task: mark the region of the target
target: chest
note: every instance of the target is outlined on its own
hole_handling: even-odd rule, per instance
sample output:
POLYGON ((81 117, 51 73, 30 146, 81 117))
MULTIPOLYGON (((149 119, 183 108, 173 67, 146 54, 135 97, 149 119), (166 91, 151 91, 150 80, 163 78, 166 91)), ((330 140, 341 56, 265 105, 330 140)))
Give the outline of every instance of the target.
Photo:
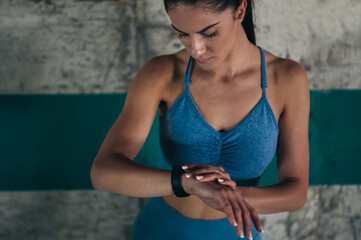
MULTIPOLYGON (((260 76, 250 76, 239 81, 235 81, 232 83, 226 83, 210 84, 205 81, 195 81, 191 82, 188 88, 189 94, 197 109, 206 122, 217 131, 228 131, 244 120, 252 111, 257 105, 262 97, 262 92, 260 76), (259 78, 258 82, 251 79, 259 78)), ((170 87, 169 93, 159 108, 160 116, 164 116, 183 92, 185 88, 182 77, 175 81, 173 86, 170 87)), ((282 110, 282 104, 277 95, 276 86, 272 84, 273 80, 269 79, 269 83, 266 92, 267 100, 277 121, 277 123, 282 110)))
POLYGON ((230 129, 225 131, 219 131, 207 122, 200 113, 191 98, 189 93, 186 90, 175 103, 165 116, 160 119, 159 129, 161 146, 163 159, 161 162, 168 164, 168 167, 174 164, 202 163, 217 166, 223 166, 230 174, 234 179, 241 178, 252 178, 260 175, 264 169, 270 162, 274 154, 278 136, 278 128, 266 101, 263 96, 259 102, 243 120, 230 129))

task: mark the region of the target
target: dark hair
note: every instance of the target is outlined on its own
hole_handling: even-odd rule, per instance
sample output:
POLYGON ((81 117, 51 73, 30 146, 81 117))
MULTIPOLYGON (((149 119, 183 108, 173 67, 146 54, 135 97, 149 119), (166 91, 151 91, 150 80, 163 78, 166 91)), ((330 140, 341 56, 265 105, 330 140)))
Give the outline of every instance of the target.
MULTIPOLYGON (((193 5, 199 3, 203 3, 206 7, 208 9, 215 12, 221 12, 229 8, 231 8, 234 12, 238 8, 242 0, 164 0, 164 6, 167 13, 172 8, 179 5, 184 4, 193 5)), ((252 43, 256 45, 256 41, 255 36, 253 18, 253 7, 254 5, 253 0, 244 0, 247 1, 247 6, 245 16, 242 22, 242 26, 243 26, 248 39, 252 43)))

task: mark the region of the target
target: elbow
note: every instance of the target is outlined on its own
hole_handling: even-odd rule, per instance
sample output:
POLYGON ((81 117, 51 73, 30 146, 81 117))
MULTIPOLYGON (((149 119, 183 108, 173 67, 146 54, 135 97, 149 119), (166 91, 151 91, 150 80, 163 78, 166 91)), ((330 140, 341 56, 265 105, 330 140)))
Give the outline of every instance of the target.
POLYGON ((308 201, 305 199, 301 199, 303 200, 299 200, 295 207, 294 211, 298 211, 302 209, 306 203, 308 201))
POLYGON ((296 200, 294 201, 295 205, 293 207, 292 211, 298 211, 302 209, 305 205, 307 201, 307 191, 304 192, 300 195, 298 195, 296 200))
POLYGON ((91 183, 94 189, 97 190, 102 190, 101 184, 100 181, 101 177, 100 174, 99 167, 94 164, 93 164, 91 169, 90 174, 91 183))
POLYGON ((93 162, 93 163, 91 167, 90 174, 91 183, 94 189, 97 190, 105 190, 104 187, 104 178, 106 170, 104 162, 105 156, 104 158, 104 154, 102 154, 98 153, 93 162))

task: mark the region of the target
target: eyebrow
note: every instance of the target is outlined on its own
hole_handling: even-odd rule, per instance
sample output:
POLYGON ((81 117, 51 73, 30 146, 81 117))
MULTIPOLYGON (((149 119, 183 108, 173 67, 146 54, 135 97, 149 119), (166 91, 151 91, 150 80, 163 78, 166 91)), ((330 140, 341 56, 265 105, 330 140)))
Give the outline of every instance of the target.
MULTIPOLYGON (((221 22, 217 22, 217 23, 212 24, 197 32, 198 33, 202 33, 209 29, 210 28, 220 23, 221 22)), ((172 28, 179 32, 186 34, 188 34, 178 29, 172 24, 171 23, 172 28)))

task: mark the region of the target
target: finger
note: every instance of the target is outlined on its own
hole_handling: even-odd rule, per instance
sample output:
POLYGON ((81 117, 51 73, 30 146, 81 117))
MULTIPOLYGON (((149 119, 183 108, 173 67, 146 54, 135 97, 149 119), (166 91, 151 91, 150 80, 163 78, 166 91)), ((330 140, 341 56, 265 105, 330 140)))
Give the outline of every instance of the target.
POLYGON ((242 228, 243 223, 242 214, 242 210, 234 195, 234 192, 229 192, 229 200, 231 204, 233 209, 233 213, 234 213, 237 224, 236 229, 236 233, 238 236, 242 236, 243 235, 242 228))
POLYGON ((186 178, 189 178, 194 179, 195 177, 192 173, 186 172, 185 174, 186 178))
POLYGON ((235 218, 233 211, 233 209, 231 203, 230 203, 228 198, 225 196, 222 201, 223 207, 223 211, 226 215, 228 219, 228 220, 232 226, 236 226, 238 225, 235 218))
POLYGON ((196 179, 201 182, 213 182, 220 178, 222 178, 222 176, 218 174, 210 174, 196 175, 190 172, 186 172, 185 175, 186 178, 195 179, 196 179))
POLYGON ((240 206, 242 210, 242 215, 243 225, 244 233, 247 238, 252 238, 251 225, 250 213, 248 209, 244 203, 243 204, 243 200, 240 201, 240 206))
POLYGON ((219 179, 220 178, 222 178, 222 175, 217 173, 198 174, 191 173, 197 178, 195 179, 197 179, 202 182, 206 182, 215 181, 219 179))
POLYGON ((191 171, 202 170, 198 173, 204 173, 201 171, 208 172, 215 172, 226 173, 222 167, 210 165, 202 164, 189 164, 187 165, 182 165, 182 168, 186 171, 191 171))
POLYGON ((185 174, 186 178, 196 179, 200 181, 201 182, 212 182, 218 179, 218 178, 222 178, 222 176, 218 174, 206 174, 196 175, 191 172, 186 172, 185 174))
POLYGON ((189 168, 188 165, 183 165, 181 166, 183 170, 185 170, 189 168))
POLYGON ((201 167, 196 167, 190 168, 185 171, 187 171, 191 172, 195 174, 200 174, 213 172, 218 173, 223 173, 220 170, 215 167, 211 166, 205 166, 201 167))
MULTIPOLYGON (((223 179, 221 175, 212 173, 213 174, 197 175, 194 177, 200 182, 212 182, 216 181, 221 184, 229 187, 234 190, 238 189, 237 188, 237 185, 235 181, 228 179, 223 179)), ((186 177, 189 178, 195 175, 186 173, 186 177)))
MULTIPOLYGON (((191 171, 187 171, 190 173, 196 176, 198 175, 199 176, 203 175, 204 177, 207 174, 218 174, 217 178, 230 179, 231 179, 228 173, 221 172, 218 170, 214 168, 207 168, 209 169, 202 168, 204 169, 199 169, 191 171)), ((216 180, 215 178, 212 180, 216 180)))
POLYGON ((232 180, 219 178, 218 180, 217 178, 218 183, 223 184, 221 185, 226 185, 231 188, 235 190, 236 188, 237 190, 237 187, 236 182, 232 180))
POLYGON ((260 219, 257 213, 253 207, 246 201, 244 200, 245 205, 246 205, 250 212, 250 216, 253 222, 256 229, 260 232, 264 232, 262 226, 260 219))
POLYGON ((182 165, 182 168, 185 170, 189 170, 193 169, 207 167, 212 165, 200 164, 184 164, 186 165, 182 165))

